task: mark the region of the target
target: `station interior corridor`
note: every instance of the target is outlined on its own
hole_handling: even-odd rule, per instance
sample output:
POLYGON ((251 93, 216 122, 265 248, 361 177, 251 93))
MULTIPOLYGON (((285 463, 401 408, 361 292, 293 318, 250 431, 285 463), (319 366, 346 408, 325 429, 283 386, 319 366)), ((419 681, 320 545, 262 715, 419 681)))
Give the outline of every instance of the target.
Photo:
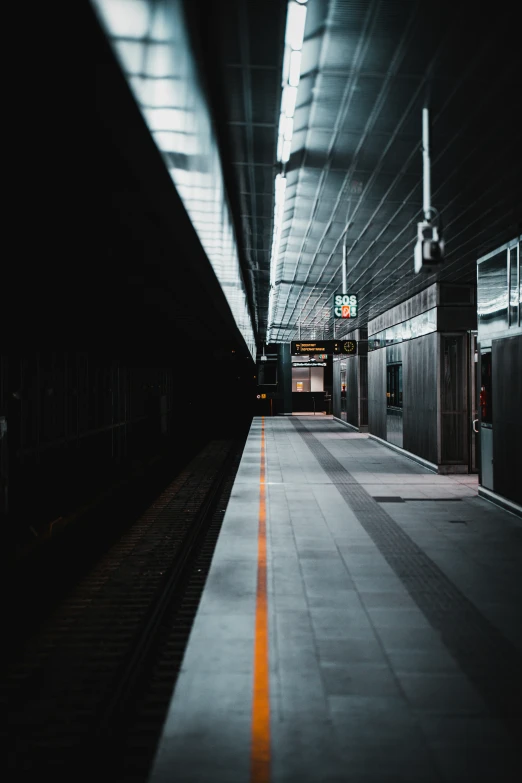
POLYGON ((0 313, 0 521, 7 558, 2 627, 7 662, 0 672, 8 780, 131 783, 517 783, 522 780, 522 142, 521 130, 522 52, 518 3, 487 5, 440 0, 79 0, 71 4, 19 3, 6 28, 14 53, 7 187, 9 256, 2 266, 0 313))

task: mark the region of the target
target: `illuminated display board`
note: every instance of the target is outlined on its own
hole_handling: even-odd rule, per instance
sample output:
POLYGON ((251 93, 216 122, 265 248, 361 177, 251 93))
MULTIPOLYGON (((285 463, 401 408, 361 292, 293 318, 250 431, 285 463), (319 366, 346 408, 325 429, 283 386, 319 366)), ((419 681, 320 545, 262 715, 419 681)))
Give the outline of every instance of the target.
POLYGON ((291 355, 296 356, 315 354, 325 354, 330 355, 334 354, 353 355, 357 353, 357 343, 353 340, 327 340, 329 341, 305 342, 291 342, 291 355))
POLYGON ((345 319, 358 317, 358 297, 354 294, 336 294, 334 296, 333 309, 335 318, 340 318, 345 319))
POLYGON ((307 354, 332 354, 333 352, 334 341, 311 342, 313 341, 305 342, 291 342, 291 354, 296 356, 307 354))

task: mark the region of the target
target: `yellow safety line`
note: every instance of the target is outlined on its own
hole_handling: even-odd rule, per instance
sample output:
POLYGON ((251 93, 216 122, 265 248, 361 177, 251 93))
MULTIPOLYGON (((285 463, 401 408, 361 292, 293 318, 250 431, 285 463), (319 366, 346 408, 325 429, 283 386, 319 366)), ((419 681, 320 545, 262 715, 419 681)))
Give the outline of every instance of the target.
POLYGON ((270 783, 270 702, 269 685, 267 587, 266 500, 265 463, 265 422, 262 416, 261 435, 259 521, 258 530, 258 556, 254 656, 253 698, 252 713, 251 781, 251 783, 270 783))

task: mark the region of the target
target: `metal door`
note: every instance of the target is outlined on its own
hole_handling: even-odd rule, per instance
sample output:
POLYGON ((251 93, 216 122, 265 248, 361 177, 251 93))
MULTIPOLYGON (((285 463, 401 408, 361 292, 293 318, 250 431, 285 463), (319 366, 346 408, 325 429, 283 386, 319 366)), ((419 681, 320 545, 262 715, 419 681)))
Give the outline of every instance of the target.
POLYGON ((478 362, 478 354, 477 331, 469 331, 468 336, 468 408, 470 417, 469 436, 469 473, 478 473, 478 466, 477 453, 479 437, 478 398, 477 380, 478 362))
POLYGON ((480 426, 481 474, 481 486, 493 490, 494 486, 493 441, 494 434, 493 425, 493 400, 492 377, 492 354, 491 350, 481 352, 480 373, 480 392, 479 396, 480 426))
POLYGON ((347 366, 346 361, 340 363, 340 373, 341 395, 341 419, 347 422, 347 366))
POLYGON ((8 459, 7 436, 7 399, 8 395, 7 378, 8 361, 6 357, 0 357, 0 514, 6 514, 8 511, 8 459))

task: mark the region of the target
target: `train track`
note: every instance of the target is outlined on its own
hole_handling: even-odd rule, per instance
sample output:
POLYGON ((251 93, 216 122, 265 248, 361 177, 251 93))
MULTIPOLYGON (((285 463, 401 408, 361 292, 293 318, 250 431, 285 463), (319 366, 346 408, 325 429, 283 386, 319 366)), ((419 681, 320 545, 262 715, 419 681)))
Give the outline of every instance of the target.
POLYGON ((2 690, 9 721, 8 769, 20 775, 45 771, 90 778, 101 771, 113 781, 137 782, 146 780, 208 570, 245 441, 212 441, 199 453, 56 610, 44 630, 36 634, 3 679, 2 690))

